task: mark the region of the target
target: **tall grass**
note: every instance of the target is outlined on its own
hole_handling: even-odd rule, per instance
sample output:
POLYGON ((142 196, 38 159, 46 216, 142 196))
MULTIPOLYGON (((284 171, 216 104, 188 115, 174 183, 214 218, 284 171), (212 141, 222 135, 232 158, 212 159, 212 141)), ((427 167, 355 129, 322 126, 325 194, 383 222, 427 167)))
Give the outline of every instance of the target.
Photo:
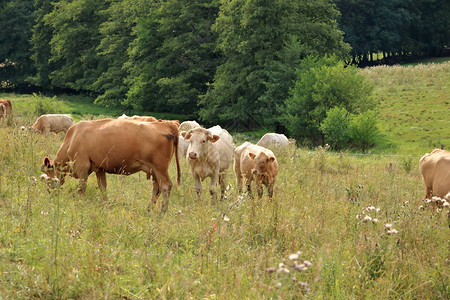
MULTIPOLYGON (((448 237, 450 233, 446 214, 419 209, 424 192, 417 168, 405 170, 403 156, 364 156, 336 155, 323 149, 318 152, 292 148, 277 154, 281 167, 273 202, 268 202, 266 193, 261 200, 237 196, 233 175, 230 169, 227 176, 230 187, 224 200, 215 205, 197 200, 186 162, 182 162, 182 185, 173 189, 168 212, 162 215, 158 210, 147 210, 150 201, 151 184, 142 173, 128 176, 108 175, 109 202, 104 202, 94 178, 90 178, 85 197, 77 194, 77 180, 69 178, 63 187, 49 193, 42 182, 36 182, 42 157, 50 153, 53 159, 64 135, 43 136, 9 127, 0 129, 0 171, 0 295, 5 298, 120 298, 138 299, 159 298, 227 299, 246 298, 392 298, 445 299, 450 293, 448 285, 448 237), (287 256, 302 251, 297 262, 310 261, 312 265, 300 272, 287 256), (388 234, 383 226, 390 222, 399 233, 388 234), (379 223, 362 221, 366 214, 379 223), (380 208, 378 212, 365 210, 369 206, 380 208)), ((174 180, 176 173, 174 163, 169 173, 174 180)))

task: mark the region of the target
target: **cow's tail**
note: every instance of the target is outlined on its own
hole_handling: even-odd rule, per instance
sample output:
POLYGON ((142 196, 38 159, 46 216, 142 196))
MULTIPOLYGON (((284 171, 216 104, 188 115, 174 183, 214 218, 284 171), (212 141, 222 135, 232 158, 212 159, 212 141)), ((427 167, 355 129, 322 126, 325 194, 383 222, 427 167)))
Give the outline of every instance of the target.
POLYGON ((179 154, 178 156, 179 148, 179 136, 178 131, 174 139, 175 157, 177 169, 177 184, 180 185, 181 181, 181 173, 179 161, 179 154))

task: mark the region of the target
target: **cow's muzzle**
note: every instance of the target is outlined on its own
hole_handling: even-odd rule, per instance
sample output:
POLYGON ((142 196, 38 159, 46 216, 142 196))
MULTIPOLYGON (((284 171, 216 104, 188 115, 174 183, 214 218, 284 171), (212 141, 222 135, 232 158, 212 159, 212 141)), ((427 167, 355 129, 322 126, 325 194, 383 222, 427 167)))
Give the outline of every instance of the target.
POLYGON ((197 159, 197 154, 194 152, 189 152, 189 158, 192 159, 197 159))

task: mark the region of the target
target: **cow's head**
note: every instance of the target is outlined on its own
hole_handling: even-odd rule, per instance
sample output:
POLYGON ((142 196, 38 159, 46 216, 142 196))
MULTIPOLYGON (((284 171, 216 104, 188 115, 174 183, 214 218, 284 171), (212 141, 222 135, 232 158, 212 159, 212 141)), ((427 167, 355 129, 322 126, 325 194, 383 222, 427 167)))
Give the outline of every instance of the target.
POLYGON ((204 156, 208 153, 209 144, 217 142, 221 138, 217 135, 215 135, 206 129, 202 128, 195 128, 185 132, 184 130, 181 134, 185 140, 190 141, 190 146, 189 146, 187 155, 189 159, 197 159, 204 156))
POLYGON ((40 179, 46 183, 49 189, 50 188, 55 188, 59 182, 57 173, 54 165, 48 157, 45 157, 41 166, 41 171, 44 172, 40 175, 40 179))
POLYGON ((267 154, 263 152, 259 152, 258 154, 251 153, 250 151, 249 156, 255 163, 255 165, 252 171, 252 173, 258 175, 262 175, 266 173, 267 172, 267 168, 275 161, 275 157, 267 154))

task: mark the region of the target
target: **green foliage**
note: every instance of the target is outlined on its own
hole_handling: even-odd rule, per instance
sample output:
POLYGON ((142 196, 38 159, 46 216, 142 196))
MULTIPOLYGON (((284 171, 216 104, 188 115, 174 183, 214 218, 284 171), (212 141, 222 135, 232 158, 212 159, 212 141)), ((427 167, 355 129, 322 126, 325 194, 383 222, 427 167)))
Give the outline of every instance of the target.
POLYGON ((326 112, 330 109, 337 106, 345 109, 350 113, 360 113, 374 107, 373 101, 370 97, 374 86, 360 74, 357 68, 350 66, 345 66, 344 63, 334 56, 320 58, 308 57, 303 60, 297 70, 297 79, 295 82, 295 86, 291 91, 291 95, 286 101, 286 109, 283 115, 283 120, 292 137, 299 139, 308 138, 318 142, 321 136, 320 125, 326 117, 326 112))
POLYGON ((92 91, 94 83, 97 79, 104 71, 104 67, 99 56, 97 56, 97 48, 100 42, 99 27, 103 20, 102 16, 99 15, 99 11, 105 8, 105 2, 94 0, 62 0, 54 4, 54 9, 48 14, 44 18, 45 23, 52 28, 53 32, 52 38, 50 42, 51 52, 51 57, 49 61, 55 66, 50 75, 54 87, 70 89, 80 91, 92 91))
POLYGON ((211 27, 217 15, 218 7, 217 1, 197 0, 193 1, 183 0, 173 0, 156 3, 146 17, 141 19, 137 28, 137 37, 130 50, 129 76, 126 81, 131 85, 127 97, 126 104, 147 109, 162 111, 182 111, 189 114, 196 112, 198 96, 206 92, 206 84, 211 81, 219 60, 214 51, 216 35, 211 31, 211 27))
POLYGON ((62 110, 63 105, 61 101, 58 101, 56 97, 54 97, 51 99, 40 97, 35 95, 35 100, 33 104, 32 111, 33 115, 40 116, 44 114, 56 114, 61 112, 62 110))
POLYGON ((326 117, 320 125, 320 130, 325 137, 325 141, 330 144, 335 149, 341 149, 346 147, 350 138, 349 131, 349 127, 350 119, 348 111, 345 108, 335 107, 327 111, 326 117))
POLYGON ((366 111, 366 112, 356 115, 352 117, 350 122, 349 129, 350 136, 353 142, 364 152, 370 147, 374 145, 377 139, 379 132, 375 112, 371 111, 366 111))
POLYGON ((294 71, 299 61, 308 54, 321 55, 328 53, 337 53, 344 56, 349 48, 342 41, 342 32, 338 30, 335 20, 337 12, 330 1, 292 1, 278 0, 269 2, 260 0, 221 1, 220 12, 213 28, 218 34, 217 46, 225 58, 224 63, 218 67, 213 82, 208 91, 200 100, 200 117, 205 121, 218 120, 232 127, 246 129, 272 123, 277 119, 274 110, 283 109, 283 102, 295 76, 294 71))
POLYGON ((31 54, 31 44, 30 46, 31 31, 33 24, 33 0, 24 0, 20 1, 12 0, 3 0, 0 4, 0 87, 15 88, 19 90, 24 90, 29 86, 26 80, 34 71, 34 66, 30 58, 31 54))

